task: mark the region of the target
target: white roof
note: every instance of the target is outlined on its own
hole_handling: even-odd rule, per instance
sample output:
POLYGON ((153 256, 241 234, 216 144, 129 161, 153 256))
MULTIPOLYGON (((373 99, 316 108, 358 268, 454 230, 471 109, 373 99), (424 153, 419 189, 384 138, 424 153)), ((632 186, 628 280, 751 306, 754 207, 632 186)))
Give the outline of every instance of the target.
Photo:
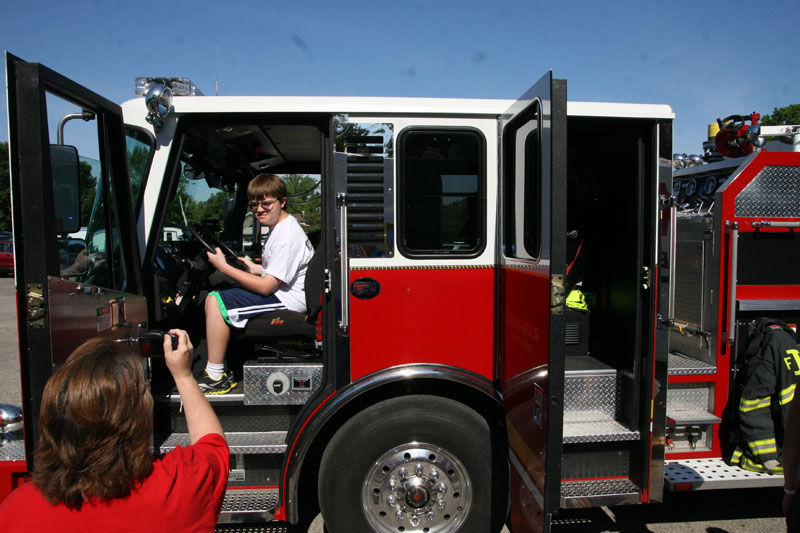
MULTIPOLYGON (((460 116, 500 116, 512 106, 514 100, 488 99, 366 97, 290 97, 268 96, 185 96, 172 99, 176 113, 238 113, 280 112, 285 113, 343 113, 357 115, 437 115, 460 116)), ((584 116, 671 119, 675 116, 669 105, 586 102, 568 102, 568 116, 584 116)), ((127 116, 138 108, 145 114, 143 97, 123 103, 127 116)))

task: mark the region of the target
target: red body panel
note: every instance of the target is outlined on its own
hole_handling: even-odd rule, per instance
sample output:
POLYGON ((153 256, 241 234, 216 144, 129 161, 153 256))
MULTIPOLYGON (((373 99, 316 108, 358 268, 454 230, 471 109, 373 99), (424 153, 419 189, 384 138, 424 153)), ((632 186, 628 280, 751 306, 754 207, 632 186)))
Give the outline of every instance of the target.
POLYGON ((351 377, 353 381, 372 373, 397 365, 417 363, 440 364, 462 368, 493 380, 494 324, 494 269, 489 267, 471 268, 428 268, 371 270, 355 270, 350 272, 350 283, 359 278, 368 277, 378 281, 380 285, 380 294, 367 300, 350 296, 351 338, 351 377))
POLYGON ((23 483, 27 474, 27 467, 25 459, 18 461, 0 461, 0 503, 16 488, 23 483))
POLYGON ((511 497, 517 499, 516 505, 512 505, 512 524, 524 531, 531 531, 530 527, 541 523, 543 510, 539 501, 531 496, 529 483, 533 483, 540 494, 545 494, 547 439, 548 420, 550 415, 546 399, 549 394, 549 379, 548 366, 550 355, 549 345, 550 331, 550 277, 542 273, 510 267, 501 269, 501 290, 505 297, 499 326, 502 341, 500 359, 502 363, 500 377, 506 410, 508 439, 512 457, 525 472, 530 481, 522 479, 516 468, 511 467, 513 487, 521 487, 520 491, 512 491, 511 497), (536 393, 539 392, 540 402, 537 406, 536 393), (518 516, 519 512, 527 516, 518 516))

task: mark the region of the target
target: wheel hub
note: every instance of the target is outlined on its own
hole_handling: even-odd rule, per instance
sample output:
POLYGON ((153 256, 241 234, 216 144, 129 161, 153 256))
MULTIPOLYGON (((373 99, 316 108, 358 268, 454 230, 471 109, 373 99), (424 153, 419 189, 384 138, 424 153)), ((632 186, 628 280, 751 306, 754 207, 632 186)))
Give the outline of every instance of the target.
POLYGON ((363 488, 363 505, 366 517, 374 529, 381 533, 393 533, 399 531, 433 533, 455 530, 465 519, 468 514, 471 501, 471 486, 468 473, 457 457, 442 448, 427 444, 409 443, 388 451, 376 461, 365 480, 363 488))

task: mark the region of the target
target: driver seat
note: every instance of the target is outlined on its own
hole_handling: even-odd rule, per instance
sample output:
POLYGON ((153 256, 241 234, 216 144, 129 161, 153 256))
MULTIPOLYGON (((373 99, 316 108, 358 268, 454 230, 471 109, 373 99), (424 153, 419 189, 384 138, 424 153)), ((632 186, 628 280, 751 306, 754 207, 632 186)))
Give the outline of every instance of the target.
POLYGON ((323 271, 322 253, 317 247, 307 267, 304 290, 306 303, 306 312, 291 311, 286 309, 269 312, 249 320, 240 337, 243 340, 255 342, 261 351, 271 352, 278 356, 314 355, 306 349, 298 353, 298 346, 313 346, 316 339, 317 322, 322 309, 323 271))

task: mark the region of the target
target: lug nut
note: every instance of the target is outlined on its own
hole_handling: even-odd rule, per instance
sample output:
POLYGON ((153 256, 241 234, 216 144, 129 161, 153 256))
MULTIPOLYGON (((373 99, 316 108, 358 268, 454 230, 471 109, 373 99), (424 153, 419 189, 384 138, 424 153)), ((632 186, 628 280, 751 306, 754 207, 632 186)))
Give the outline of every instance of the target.
POLYGON ((415 467, 415 471, 416 475, 421 476, 424 472, 424 468, 422 464, 416 464, 415 467))

